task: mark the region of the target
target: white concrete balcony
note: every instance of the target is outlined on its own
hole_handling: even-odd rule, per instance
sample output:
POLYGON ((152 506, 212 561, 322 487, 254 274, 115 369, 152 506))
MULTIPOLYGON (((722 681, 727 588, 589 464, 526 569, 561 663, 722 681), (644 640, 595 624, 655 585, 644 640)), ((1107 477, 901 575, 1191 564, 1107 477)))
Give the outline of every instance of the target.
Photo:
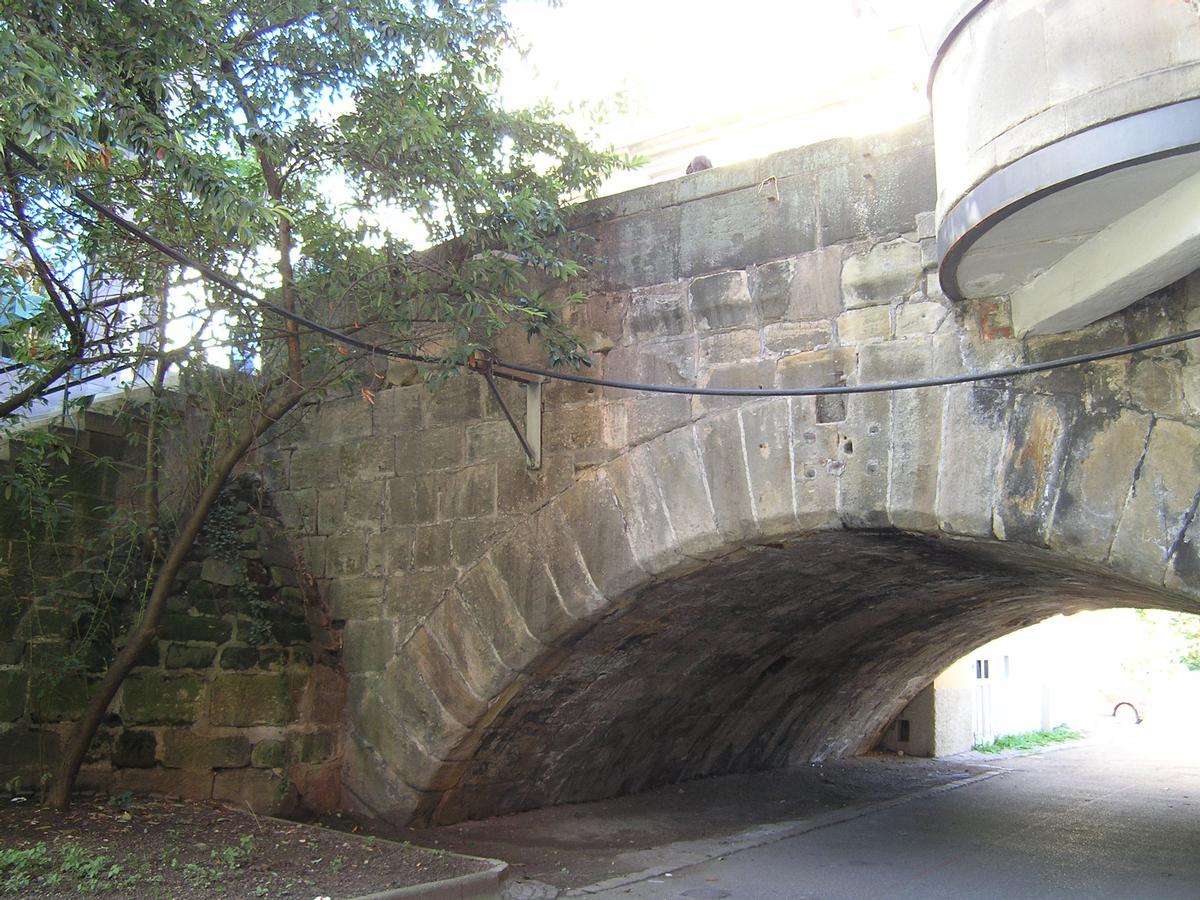
POLYGON ((938 187, 938 244, 941 285, 956 300, 1008 294, 1012 299, 1014 324, 1019 333, 1052 333, 1078 328, 1122 308, 1200 267, 1200 19, 1195 4, 1172 0, 974 0, 949 21, 932 66, 930 82, 938 187))

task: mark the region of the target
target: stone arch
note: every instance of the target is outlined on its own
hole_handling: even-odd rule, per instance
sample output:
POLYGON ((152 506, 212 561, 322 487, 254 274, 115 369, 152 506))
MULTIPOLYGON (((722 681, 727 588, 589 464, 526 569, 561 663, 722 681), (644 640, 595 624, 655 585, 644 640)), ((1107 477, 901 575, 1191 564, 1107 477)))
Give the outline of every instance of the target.
POLYGON ((910 394, 852 396, 840 422, 824 423, 811 399, 772 399, 712 410, 589 469, 484 550, 401 645, 355 726, 369 728, 377 790, 361 801, 378 815, 445 822, 621 793, 692 777, 768 767, 862 751, 940 668, 971 647, 1058 612, 1126 605, 1195 610, 1200 581, 1193 540, 1200 443, 1192 426, 1115 404, 1090 405, 1064 391, 1045 392, 968 386, 910 394))

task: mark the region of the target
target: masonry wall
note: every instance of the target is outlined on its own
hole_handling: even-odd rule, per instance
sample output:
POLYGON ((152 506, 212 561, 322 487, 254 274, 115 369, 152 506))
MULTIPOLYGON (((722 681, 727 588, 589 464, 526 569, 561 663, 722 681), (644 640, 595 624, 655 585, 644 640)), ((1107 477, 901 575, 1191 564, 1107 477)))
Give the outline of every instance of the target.
MULTIPOLYGON (((338 805, 341 709, 344 689, 335 665, 339 637, 324 624, 274 510, 256 478, 246 474, 228 486, 168 599, 158 642, 149 649, 124 683, 90 751, 80 778, 80 787, 109 791, 146 790, 190 798, 228 800, 266 813, 292 811, 300 805, 329 810, 338 805)), ((6 794, 37 792, 57 762, 70 727, 85 706, 91 686, 118 647, 147 589, 139 554, 105 535, 118 532, 109 516, 135 509, 141 474, 137 445, 126 437, 138 420, 87 413, 72 439, 72 457, 49 474, 63 479, 58 495, 72 509, 52 539, 35 530, 16 504, 9 505, 0 530, 0 625, 0 781, 6 794)), ((19 455, 19 447, 7 447, 9 457, 19 455)))
MULTIPOLYGON (((296 544, 345 633, 347 674, 345 803, 364 814, 445 821, 620 793, 680 779, 852 753, 872 745, 888 722, 946 663, 975 645, 1063 609, 1142 604, 1189 608, 1200 593, 1194 547, 1200 369, 1187 346, 1024 379, 852 397, 726 398, 650 395, 558 382, 545 386, 542 469, 533 473, 482 381, 464 374, 438 391, 403 383, 329 400, 273 446, 269 481, 296 544)), ((594 236, 604 263, 579 284, 589 300, 572 310, 572 324, 593 351, 592 372, 612 379, 680 385, 787 387, 860 384, 981 370, 1116 345, 1195 327, 1200 291, 1185 281, 1078 333, 1017 341, 1004 298, 954 305, 935 286, 932 141, 925 125, 890 134, 824 143, 597 201, 580 210, 575 227, 594 236)), ((537 362, 537 348, 515 334, 502 336, 496 351, 505 360, 537 362)), ((503 387, 514 409, 524 408, 516 387, 503 387)))

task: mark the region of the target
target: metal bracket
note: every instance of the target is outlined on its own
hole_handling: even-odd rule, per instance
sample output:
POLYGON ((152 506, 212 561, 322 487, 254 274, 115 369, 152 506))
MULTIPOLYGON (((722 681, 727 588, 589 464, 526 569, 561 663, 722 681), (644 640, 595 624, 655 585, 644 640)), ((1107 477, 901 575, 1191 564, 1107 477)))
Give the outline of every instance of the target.
POLYGON ((545 378, 541 376, 532 376, 510 370, 495 364, 491 357, 482 353, 476 353, 468 361, 469 368, 483 376, 494 398, 499 405, 524 450, 529 468, 534 470, 541 469, 541 446, 542 388, 545 378), (524 433, 517 423, 512 413, 499 391, 494 378, 500 378, 522 384, 525 388, 526 406, 526 420, 524 433))

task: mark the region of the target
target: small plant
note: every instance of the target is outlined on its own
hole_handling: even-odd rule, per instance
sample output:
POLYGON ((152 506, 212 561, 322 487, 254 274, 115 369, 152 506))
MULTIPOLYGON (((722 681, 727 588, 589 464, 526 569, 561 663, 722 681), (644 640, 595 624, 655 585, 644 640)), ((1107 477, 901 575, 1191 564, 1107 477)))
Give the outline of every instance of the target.
POLYGON ((228 846, 212 852, 212 858, 216 861, 221 862, 227 868, 232 870, 241 868, 254 852, 254 841, 251 835, 247 834, 241 836, 237 846, 228 846))
POLYGON ((973 750, 984 753, 997 753, 1012 750, 1032 750, 1056 744, 1081 739, 1086 735, 1083 731, 1074 730, 1064 723, 1052 729, 1027 732, 1022 734, 1002 736, 988 743, 975 744, 973 750))
POLYGON ((31 848, 23 850, 5 848, 0 850, 0 890, 9 894, 18 894, 30 885, 34 876, 50 865, 50 854, 45 843, 41 842, 31 848))

